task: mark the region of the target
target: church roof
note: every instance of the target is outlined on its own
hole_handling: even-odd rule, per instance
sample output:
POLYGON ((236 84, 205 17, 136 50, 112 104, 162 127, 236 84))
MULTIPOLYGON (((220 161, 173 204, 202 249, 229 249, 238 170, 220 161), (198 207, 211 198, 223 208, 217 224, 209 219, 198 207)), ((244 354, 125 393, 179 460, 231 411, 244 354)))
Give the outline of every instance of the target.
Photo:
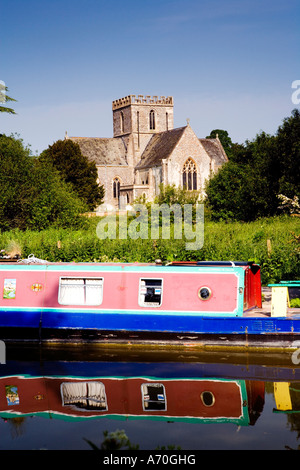
MULTIPOLYGON (((66 137, 79 144, 82 154, 87 157, 90 161, 94 161, 98 165, 127 165, 126 152, 126 147, 122 137, 106 138, 82 137, 66 137)), ((154 134, 148 143, 143 153, 140 161, 136 168, 139 169, 160 166, 163 159, 168 158, 172 153, 175 147, 181 138, 187 126, 154 134)), ((227 156, 219 139, 217 138, 200 138, 199 141, 208 155, 215 163, 218 166, 228 161, 227 156)))
POLYGON ((127 165, 126 154, 126 149, 125 144, 121 138, 97 138, 75 137, 67 137, 75 142, 79 144, 82 154, 87 157, 90 161, 94 161, 98 165, 127 165))
POLYGON ((160 165, 162 160, 169 157, 182 136, 186 127, 182 127, 159 133, 153 135, 146 147, 142 155, 140 163, 137 165, 137 169, 147 168, 160 165))
POLYGON ((228 160, 227 156, 219 139, 217 138, 200 138, 199 140, 200 142, 211 159, 214 160, 215 164, 220 165, 228 161, 228 160))

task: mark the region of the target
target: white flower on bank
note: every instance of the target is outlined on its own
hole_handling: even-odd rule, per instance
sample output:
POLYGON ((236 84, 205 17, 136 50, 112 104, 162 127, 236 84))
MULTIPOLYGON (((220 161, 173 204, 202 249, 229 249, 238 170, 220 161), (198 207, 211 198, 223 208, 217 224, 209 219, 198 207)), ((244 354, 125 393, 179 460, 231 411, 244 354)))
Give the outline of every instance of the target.
POLYGON ((281 202, 279 206, 279 209, 285 210, 289 212, 292 215, 296 214, 300 214, 300 205, 298 196, 294 196, 293 200, 282 194, 278 194, 278 198, 281 202))

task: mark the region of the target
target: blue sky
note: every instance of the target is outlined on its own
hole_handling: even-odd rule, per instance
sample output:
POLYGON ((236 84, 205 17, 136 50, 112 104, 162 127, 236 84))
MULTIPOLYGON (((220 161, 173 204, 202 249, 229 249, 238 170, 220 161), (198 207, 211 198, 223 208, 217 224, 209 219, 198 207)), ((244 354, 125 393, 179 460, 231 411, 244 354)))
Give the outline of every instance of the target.
POLYGON ((40 152, 57 140, 64 138, 65 130, 71 136, 112 137, 112 118, 111 101, 130 94, 174 96, 174 126, 185 126, 187 117, 198 137, 204 137, 216 128, 227 130, 233 141, 242 143, 247 139, 251 140, 262 130, 272 134, 296 106, 292 102, 292 82, 300 78, 299 62, 300 24, 300 0, 108 0, 10 0, 1 4, 0 53, 0 80, 4 81, 11 95, 19 101, 14 105, 17 116, 0 113, 0 133, 18 133, 31 148, 33 153, 40 152))

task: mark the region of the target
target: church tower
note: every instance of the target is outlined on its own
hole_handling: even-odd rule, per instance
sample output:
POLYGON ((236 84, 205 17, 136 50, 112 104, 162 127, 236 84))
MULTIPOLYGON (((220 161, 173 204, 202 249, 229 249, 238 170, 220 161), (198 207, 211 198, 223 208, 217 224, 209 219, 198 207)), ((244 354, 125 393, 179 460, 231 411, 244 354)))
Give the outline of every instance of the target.
POLYGON ((166 131, 173 129, 174 124, 173 117, 173 97, 156 96, 142 95, 130 95, 112 102, 113 117, 113 137, 122 137, 126 146, 132 140, 134 154, 135 164, 137 164, 148 142, 154 134, 166 131))

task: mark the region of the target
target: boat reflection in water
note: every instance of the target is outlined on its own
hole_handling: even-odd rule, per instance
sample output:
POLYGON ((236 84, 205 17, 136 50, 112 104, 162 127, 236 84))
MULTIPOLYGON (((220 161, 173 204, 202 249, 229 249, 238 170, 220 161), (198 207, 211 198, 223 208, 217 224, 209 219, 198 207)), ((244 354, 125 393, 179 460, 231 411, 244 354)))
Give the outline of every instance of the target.
POLYGON ((274 412, 300 411, 300 369, 293 366, 288 357, 286 361, 280 356, 278 367, 274 366, 277 358, 270 360, 270 364, 250 361, 248 356, 237 357, 194 352, 169 354, 163 351, 148 354, 134 351, 125 356, 121 353, 110 350, 88 354, 85 361, 75 358, 73 350, 68 358, 68 352, 53 353, 48 351, 42 358, 40 353, 29 354, 8 350, 8 362, 0 368, 0 417, 5 419, 18 417, 37 416, 67 420, 87 420, 98 419, 102 417, 123 420, 153 420, 210 423, 233 423, 239 426, 250 426, 255 424, 263 412, 265 400, 265 387, 271 385, 276 405, 274 412))
MULTIPOLYGON (((9 350, 8 356, 17 359, 7 361, 6 365, 0 368, 0 417, 5 419, 14 417, 37 416, 56 418, 67 420, 89 420, 103 417, 124 420, 153 420, 213 423, 231 422, 243 426, 254 425, 263 411, 265 396, 265 381, 266 367, 255 365, 246 367, 242 364, 235 364, 228 359, 225 364, 212 354, 204 357, 177 355, 171 357, 162 351, 154 356, 136 353, 126 358, 110 350, 102 356, 97 352, 97 361, 93 356, 84 361, 71 357, 69 361, 66 353, 55 356, 46 356, 41 360, 40 356, 34 358, 21 356, 19 350, 15 354, 9 350), (18 357, 24 357, 21 362, 18 357)), ((281 368, 282 379, 295 377, 292 370, 281 368), (289 371, 287 376, 285 370, 289 371)))
POLYGON ((126 378, 108 377, 83 378, 77 377, 55 377, 12 376, 0 378, 0 416, 4 418, 28 415, 41 415, 47 417, 57 417, 65 419, 87 419, 105 417, 133 419, 178 420, 188 421, 199 420, 203 422, 231 422, 241 425, 253 425, 262 412, 264 403, 264 382, 258 381, 215 379, 167 378, 157 377, 153 378, 143 377, 126 378))
POLYGON ((272 410, 276 413, 288 413, 292 412, 296 414, 300 412, 300 382, 278 382, 274 384, 274 395, 276 407, 272 410))
POLYGON ((0 366, 0 422, 1 444, 3 449, 13 448, 86 449, 89 442, 97 443, 101 434, 109 430, 123 429, 133 443, 137 443, 143 449, 155 449, 159 446, 177 445, 181 448, 194 449, 296 448, 299 430, 300 392, 300 367, 292 362, 290 353, 271 354, 246 354, 212 350, 200 352, 197 348, 188 350, 126 348, 89 348, 84 346, 37 348, 7 345, 7 363, 0 366))

